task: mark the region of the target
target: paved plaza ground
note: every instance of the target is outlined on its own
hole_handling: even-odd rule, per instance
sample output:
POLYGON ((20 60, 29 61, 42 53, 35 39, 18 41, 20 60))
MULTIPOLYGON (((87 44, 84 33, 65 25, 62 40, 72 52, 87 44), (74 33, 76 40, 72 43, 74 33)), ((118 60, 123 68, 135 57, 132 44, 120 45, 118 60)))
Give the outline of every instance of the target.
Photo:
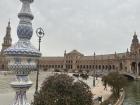
MULTIPOLYGON (((15 76, 10 74, 11 75, 7 74, 9 75, 0 75, 0 105, 2 104, 3 105, 10 105, 13 101, 15 94, 14 90, 10 87, 9 83, 13 80, 15 76)), ((109 86, 106 91, 105 89, 104 91, 104 86, 102 85, 101 78, 98 78, 98 80, 96 80, 96 87, 93 87, 93 77, 89 77, 88 80, 84 80, 84 82, 86 82, 91 88, 92 93, 93 91, 94 97, 102 96, 104 101, 106 99, 111 95, 111 94, 109 86)), ((33 81, 33 85, 29 90, 27 93, 28 100, 30 103, 33 98, 33 96, 35 89, 35 81, 36 73, 34 72, 33 71, 30 75, 31 80, 33 81)), ((39 86, 41 86, 41 84, 45 78, 51 75, 53 75, 53 73, 51 72, 40 72, 39 79, 39 86)), ((72 75, 71 73, 70 75, 72 75)))

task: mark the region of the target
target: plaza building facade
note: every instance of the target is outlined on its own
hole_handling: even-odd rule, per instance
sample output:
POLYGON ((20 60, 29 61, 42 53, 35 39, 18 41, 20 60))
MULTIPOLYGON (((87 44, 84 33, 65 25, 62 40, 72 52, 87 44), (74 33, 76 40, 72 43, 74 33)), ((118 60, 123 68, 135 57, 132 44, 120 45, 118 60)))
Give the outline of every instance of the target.
POLYGON ((64 55, 59 57, 58 56, 54 57, 43 57, 40 59, 40 63, 39 66, 44 70, 54 70, 79 71, 84 71, 91 72, 89 71, 103 72, 101 73, 112 71, 116 71, 125 72, 137 75, 138 76, 140 76, 140 44, 136 34, 136 31, 133 36, 132 41, 130 47, 130 52, 128 48, 124 53, 118 53, 114 52, 114 54, 111 54, 97 55, 94 53, 89 56, 87 56, 76 50, 74 50, 70 52, 67 53, 65 50, 64 55))
MULTIPOLYGON (((69 52, 64 51, 64 56, 55 56, 51 57, 47 56, 46 57, 44 56, 40 58, 39 65, 40 69, 45 70, 55 70, 74 71, 85 71, 89 72, 92 71, 101 72, 118 71, 126 72, 136 74, 134 75, 140 76, 140 45, 139 40, 135 32, 133 36, 132 41, 130 46, 130 50, 128 49, 122 53, 118 53, 114 52, 114 54, 109 54, 97 55, 94 53, 89 56, 87 56, 76 50, 69 52)), ((10 22, 8 22, 8 25, 6 29, 6 34, 3 39, 2 47, 0 57, 0 70, 7 70, 7 62, 3 53, 4 50, 12 45, 11 30, 10 22)))

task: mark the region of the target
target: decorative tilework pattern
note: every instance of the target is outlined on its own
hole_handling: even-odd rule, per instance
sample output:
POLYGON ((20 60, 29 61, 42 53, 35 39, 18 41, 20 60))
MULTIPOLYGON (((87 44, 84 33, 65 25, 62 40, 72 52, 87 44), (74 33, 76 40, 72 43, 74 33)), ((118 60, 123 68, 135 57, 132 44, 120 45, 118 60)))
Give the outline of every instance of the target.
POLYGON ((32 56, 30 57, 34 56, 38 57, 42 55, 41 54, 33 45, 32 46, 29 40, 28 40, 23 39, 19 40, 16 44, 9 48, 5 50, 5 54, 11 56, 16 56, 14 55, 18 56, 22 56, 20 55, 25 56, 32 56))
POLYGON ((30 105, 27 101, 26 92, 32 85, 32 83, 28 77, 29 73, 37 68, 37 64, 36 58, 40 57, 41 55, 41 53, 31 44, 30 40, 33 34, 32 24, 31 21, 33 20, 33 16, 30 9, 30 3, 31 3, 35 0, 19 0, 23 3, 22 8, 18 16, 20 20, 19 24, 17 28, 17 35, 19 39, 17 43, 16 43, 8 49, 4 50, 4 54, 9 57, 6 58, 10 58, 8 60, 8 69, 13 71, 16 75, 16 80, 11 83, 11 87, 16 91, 16 94, 15 99, 13 104, 10 105, 30 105))
POLYGON ((31 25, 27 25, 21 24, 19 25, 18 26, 17 30, 17 34, 20 40, 21 39, 26 39, 30 40, 32 36, 33 32, 32 26, 31 25))

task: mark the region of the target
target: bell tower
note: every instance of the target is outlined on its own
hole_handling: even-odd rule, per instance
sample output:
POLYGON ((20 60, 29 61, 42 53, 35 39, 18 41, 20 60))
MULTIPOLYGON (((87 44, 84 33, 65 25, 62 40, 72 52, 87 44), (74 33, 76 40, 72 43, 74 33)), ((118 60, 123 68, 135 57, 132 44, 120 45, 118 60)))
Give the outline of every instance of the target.
POLYGON ((9 47, 11 46, 12 42, 11 33, 11 29, 10 22, 9 20, 8 25, 6 29, 6 34, 3 40, 1 52, 1 55, 3 55, 3 51, 9 47))
POLYGON ((139 45, 139 40, 138 40, 136 32, 135 32, 133 36, 132 43, 131 44, 131 48, 130 48, 132 53, 138 54, 136 53, 138 53, 139 45))

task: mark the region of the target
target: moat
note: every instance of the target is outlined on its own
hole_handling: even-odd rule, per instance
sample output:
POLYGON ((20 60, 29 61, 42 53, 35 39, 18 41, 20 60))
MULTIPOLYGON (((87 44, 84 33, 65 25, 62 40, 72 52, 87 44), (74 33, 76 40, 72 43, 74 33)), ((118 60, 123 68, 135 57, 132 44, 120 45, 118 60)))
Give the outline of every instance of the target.
POLYGON ((140 105, 140 81, 129 81, 128 85, 125 90, 126 90, 126 96, 124 102, 124 104, 122 105, 140 105))

